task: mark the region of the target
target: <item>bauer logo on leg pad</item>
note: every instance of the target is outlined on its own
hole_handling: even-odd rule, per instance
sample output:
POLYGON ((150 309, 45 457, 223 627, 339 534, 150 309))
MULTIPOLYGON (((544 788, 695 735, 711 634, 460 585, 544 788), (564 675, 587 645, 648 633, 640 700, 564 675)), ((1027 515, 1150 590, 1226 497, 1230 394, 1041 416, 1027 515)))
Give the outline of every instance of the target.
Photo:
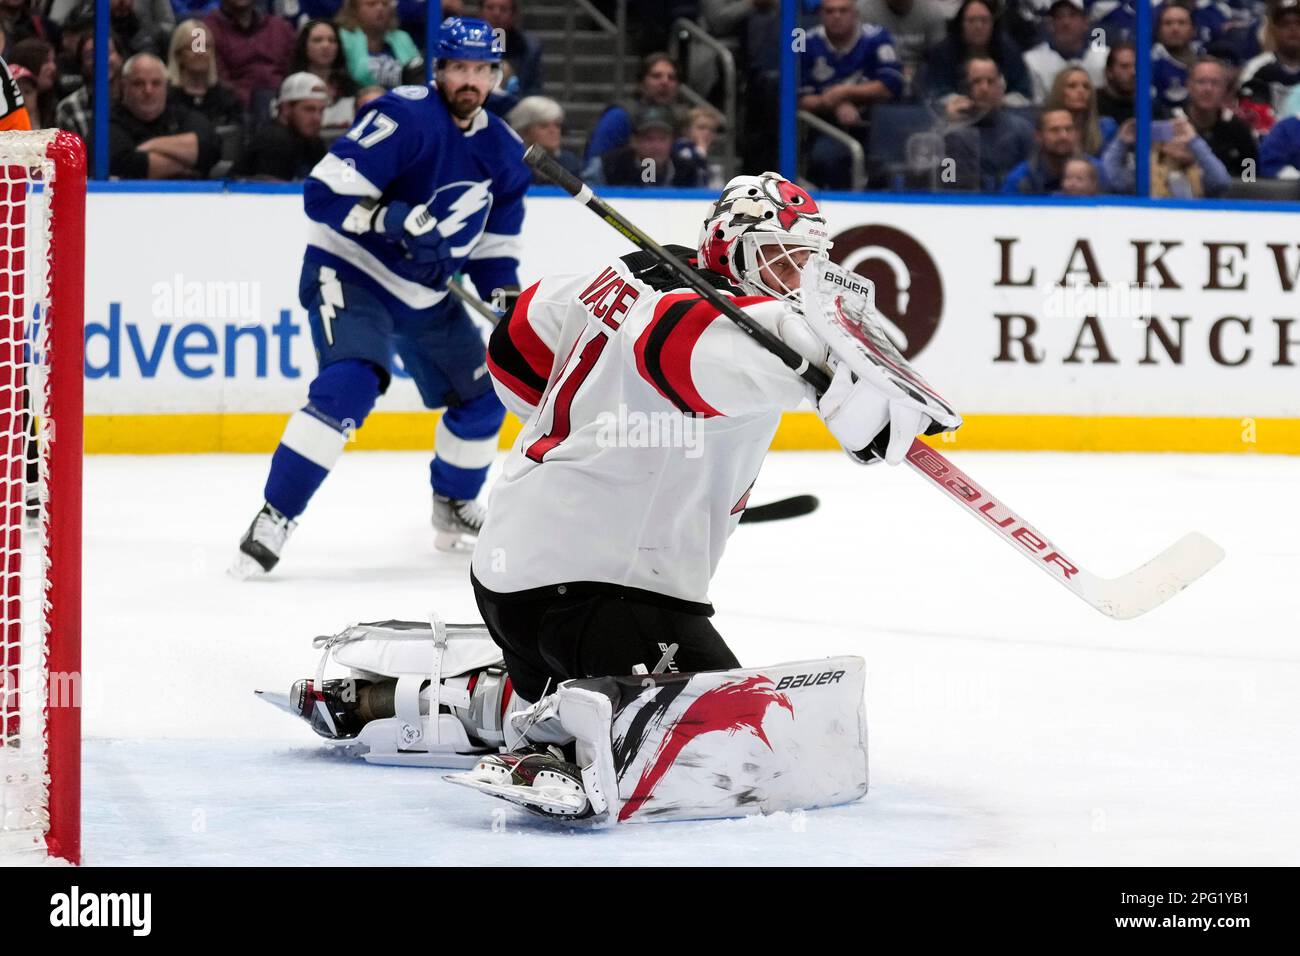
POLYGON ((559 691, 561 722, 579 741, 579 762, 591 765, 610 801, 609 820, 621 822, 718 818, 835 805, 862 797, 868 789, 863 661, 859 658, 837 658, 763 668, 663 676, 647 687, 640 678, 613 678, 566 682, 559 691))

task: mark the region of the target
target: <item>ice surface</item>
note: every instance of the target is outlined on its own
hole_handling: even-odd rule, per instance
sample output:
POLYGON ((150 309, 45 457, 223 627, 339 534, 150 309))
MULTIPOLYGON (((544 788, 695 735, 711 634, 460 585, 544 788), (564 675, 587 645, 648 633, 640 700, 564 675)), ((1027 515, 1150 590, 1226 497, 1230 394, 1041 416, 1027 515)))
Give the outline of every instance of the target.
POLYGON ((832 452, 770 455, 752 501, 812 491, 823 507, 811 517, 738 529, 712 588, 717 627, 748 666, 851 652, 867 658, 872 792, 851 807, 749 820, 624 826, 609 832, 565 831, 439 779, 437 771, 372 767, 330 754, 303 724, 254 699, 254 687, 283 690, 314 667, 310 638, 360 620, 422 617, 434 606, 450 621, 476 619, 465 557, 433 552, 426 456, 404 453, 349 453, 314 501, 272 580, 240 584, 223 574, 237 540, 260 503, 266 456, 91 457, 86 461, 84 857, 89 864, 721 864, 1300 864, 1300 517, 1295 502, 1300 460, 1288 457, 954 453, 953 459, 1098 575, 1125 573, 1191 529, 1203 531, 1227 549, 1227 560, 1167 605, 1134 622, 1109 621, 1051 582, 906 469, 859 468, 832 452))

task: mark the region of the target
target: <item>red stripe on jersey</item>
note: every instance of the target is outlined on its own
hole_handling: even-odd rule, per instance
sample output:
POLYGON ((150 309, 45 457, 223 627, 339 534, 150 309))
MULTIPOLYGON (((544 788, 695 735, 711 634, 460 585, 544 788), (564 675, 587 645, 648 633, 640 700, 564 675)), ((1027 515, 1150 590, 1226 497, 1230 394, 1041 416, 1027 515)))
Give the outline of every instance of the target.
POLYGON ((535 373, 545 380, 549 378, 554 363, 554 353, 541 339, 528 321, 528 311, 539 284, 535 283, 526 290, 517 298, 510 316, 508 330, 512 343, 535 373))
MULTIPOLYGON (((716 307, 692 293, 666 295, 656 304, 654 317, 638 339, 634 350, 638 372, 667 400, 679 409, 708 417, 720 417, 722 413, 707 403, 700 394, 691 372, 691 359, 696 343, 721 312, 716 307), (674 307, 692 300, 697 302, 684 313, 674 307)), ((770 300, 765 296, 748 296, 731 299, 739 307, 770 300)))

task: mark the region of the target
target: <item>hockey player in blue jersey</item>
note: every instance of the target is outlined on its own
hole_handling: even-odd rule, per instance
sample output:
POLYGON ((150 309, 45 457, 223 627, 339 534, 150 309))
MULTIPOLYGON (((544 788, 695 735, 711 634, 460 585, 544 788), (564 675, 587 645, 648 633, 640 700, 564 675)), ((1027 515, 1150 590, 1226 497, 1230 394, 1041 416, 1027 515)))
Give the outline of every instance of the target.
POLYGON ((485 21, 452 17, 441 25, 435 86, 401 86, 370 104, 313 170, 304 186, 304 204, 310 223, 298 295, 307 312, 319 370, 309 388, 307 404, 292 416, 272 459, 262 507, 242 539, 232 572, 241 578, 270 572, 309 500, 338 459, 351 432, 361 427, 379 395, 388 388, 394 350, 429 408, 447 408, 437 427, 431 473, 436 546, 451 550, 477 533, 484 515, 476 499, 496 450, 504 411, 491 385, 482 338, 462 306, 445 290, 449 278, 462 269, 485 300, 497 290, 517 290, 517 245, 523 217, 523 196, 531 179, 517 135, 482 107, 500 75, 500 52, 485 21))

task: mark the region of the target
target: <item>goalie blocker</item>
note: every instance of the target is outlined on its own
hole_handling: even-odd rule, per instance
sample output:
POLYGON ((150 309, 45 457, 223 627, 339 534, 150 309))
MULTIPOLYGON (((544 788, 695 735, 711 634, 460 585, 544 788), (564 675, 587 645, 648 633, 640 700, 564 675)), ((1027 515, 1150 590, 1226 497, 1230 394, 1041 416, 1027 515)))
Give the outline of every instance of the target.
POLYGON ((864 697, 865 667, 861 657, 841 657, 749 669, 570 680, 533 706, 514 694, 497 649, 481 625, 445 624, 435 617, 431 624, 393 621, 356 625, 314 642, 323 654, 313 679, 297 682, 288 698, 264 693, 264 699, 308 720, 318 733, 370 762, 472 770, 445 778, 544 814, 599 824, 721 818, 830 806, 857 800, 867 792, 867 738, 864 697), (561 772, 566 786, 557 790, 555 773, 500 775, 503 764, 524 766, 535 754, 561 772), (330 662, 347 668, 347 677, 326 677, 330 662), (564 744, 568 758, 547 744, 564 744), (516 754, 496 754, 503 745, 516 754))

